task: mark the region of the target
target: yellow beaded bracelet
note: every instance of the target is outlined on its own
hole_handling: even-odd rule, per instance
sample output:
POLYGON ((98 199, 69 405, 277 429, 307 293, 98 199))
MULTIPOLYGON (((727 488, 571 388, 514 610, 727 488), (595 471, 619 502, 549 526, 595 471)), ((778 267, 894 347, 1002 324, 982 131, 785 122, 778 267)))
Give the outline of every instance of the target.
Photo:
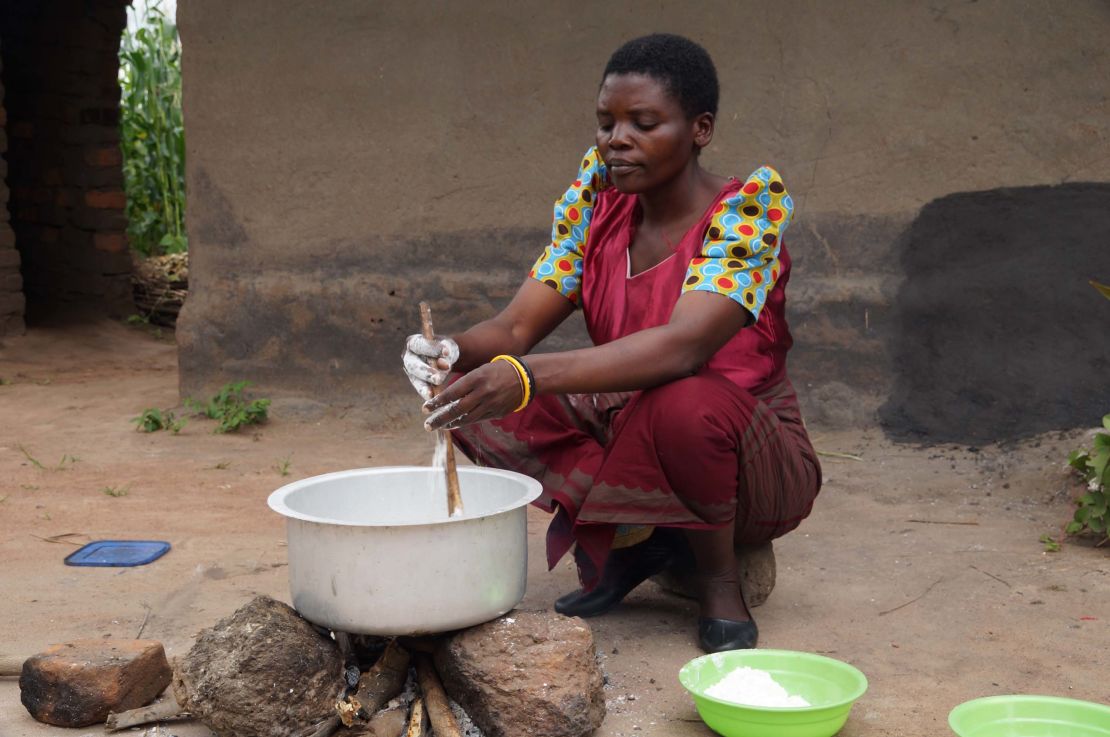
POLYGON ((502 354, 491 359, 490 364, 500 360, 508 362, 516 370, 521 386, 523 395, 521 403, 513 412, 521 412, 531 401, 533 397, 533 388, 531 380, 530 373, 519 358, 506 354, 502 354))

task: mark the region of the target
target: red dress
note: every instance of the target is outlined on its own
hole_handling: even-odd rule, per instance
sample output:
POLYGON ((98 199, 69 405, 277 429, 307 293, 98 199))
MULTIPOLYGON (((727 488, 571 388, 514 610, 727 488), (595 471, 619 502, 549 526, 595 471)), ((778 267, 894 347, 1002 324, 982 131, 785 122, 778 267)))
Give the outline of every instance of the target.
MULTIPOLYGON (((809 513, 820 486, 820 466, 805 431, 792 386, 786 376, 786 354, 792 342, 783 311, 791 262, 783 244, 778 243, 777 279, 762 301, 757 322, 743 329, 712 357, 698 374, 643 391, 595 395, 540 395, 524 411, 452 431, 456 444, 477 464, 519 471, 540 480, 545 491, 536 504, 555 513, 547 539, 548 564, 552 567, 577 541, 580 578, 588 589, 595 584, 619 525, 655 525, 688 528, 715 528, 736 520, 736 541, 745 544, 758 544, 793 530, 809 513)), ((711 207, 686 234, 671 256, 639 274, 630 275, 628 248, 635 234, 637 198, 609 188, 597 194, 587 240, 582 251, 580 299, 591 340, 599 345, 669 321, 693 261, 703 254, 708 230, 721 204, 711 207)), ((738 192, 745 183, 732 179, 721 192, 722 201, 738 192)))

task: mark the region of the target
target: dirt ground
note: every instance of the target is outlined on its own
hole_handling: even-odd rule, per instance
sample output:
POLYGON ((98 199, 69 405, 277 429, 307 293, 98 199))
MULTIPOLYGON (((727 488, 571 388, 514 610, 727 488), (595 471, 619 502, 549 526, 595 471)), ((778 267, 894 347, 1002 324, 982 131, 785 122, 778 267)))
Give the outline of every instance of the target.
MULTIPOLYGON (((0 584, 0 654, 30 655, 55 642, 88 637, 159 638, 172 656, 188 650, 194 634, 261 592, 288 601, 283 522, 264 503, 271 490, 300 477, 355 467, 430 463, 432 447, 404 380, 383 377, 380 400, 353 407, 327 407, 295 398, 275 398, 271 422, 257 431, 215 436, 210 420, 192 419, 180 435, 137 433, 129 420, 145 408, 178 405, 175 347, 172 338, 108 322, 78 327, 39 328, 0 346, 0 584), (62 560, 80 544, 95 539, 160 539, 172 542, 172 551, 152 565, 127 569, 65 567, 62 560)), ((1063 468, 1067 452, 1088 440, 1086 430, 1053 433, 1007 447, 921 447, 892 444, 877 430, 826 432, 813 430, 818 449, 862 458, 825 457, 826 483, 813 514, 798 530, 777 542, 778 584, 768 603, 756 610, 763 647, 816 651, 851 662, 868 675, 870 686, 841 734, 847 737, 945 735, 948 710, 966 699, 993 694, 1037 693, 1107 702, 1106 651, 1110 636, 1110 548, 1067 543, 1059 553, 1044 553, 1041 534, 1057 534, 1071 513, 1076 485, 1063 468)), ((682 663, 699 654, 693 635, 695 606, 646 584, 615 612, 591 622, 608 679, 609 714, 597 737, 710 735, 675 678, 682 663)), ((568 562, 547 573, 542 560, 545 515, 532 509, 528 592, 522 608, 544 608, 576 583, 568 562)), ((0 678, 0 736, 99 733, 100 729, 66 730, 35 723, 21 706, 16 680, 0 678)), ((187 722, 167 726, 164 735, 208 736, 202 725, 187 722)))

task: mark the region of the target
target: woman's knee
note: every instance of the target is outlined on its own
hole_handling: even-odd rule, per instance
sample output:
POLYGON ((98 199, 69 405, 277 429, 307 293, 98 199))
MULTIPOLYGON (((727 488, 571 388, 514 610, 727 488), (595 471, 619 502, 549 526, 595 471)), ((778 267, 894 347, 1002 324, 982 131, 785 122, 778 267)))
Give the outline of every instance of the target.
POLYGON ((722 377, 712 374, 701 374, 674 381, 645 391, 640 399, 651 418, 651 430, 659 445, 700 447, 708 440, 737 441, 739 436, 738 431, 748 413, 744 409, 744 403, 736 395, 740 390, 722 377))

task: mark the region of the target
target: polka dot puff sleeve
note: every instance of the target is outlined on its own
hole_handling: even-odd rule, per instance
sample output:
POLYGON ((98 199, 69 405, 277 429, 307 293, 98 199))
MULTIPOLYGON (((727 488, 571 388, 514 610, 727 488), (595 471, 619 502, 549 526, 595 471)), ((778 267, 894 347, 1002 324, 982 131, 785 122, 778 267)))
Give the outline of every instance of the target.
POLYGON ((577 305, 581 304, 581 284, 583 265, 583 257, 594 207, 598 193, 608 186, 607 170, 596 148, 592 147, 584 156, 576 179, 554 206, 552 233, 552 242, 533 266, 529 276, 550 286, 577 305))
POLYGON ((716 292, 728 296, 749 311, 757 321, 769 294, 780 275, 780 240, 791 219, 794 207, 778 173, 774 169, 764 166, 754 172, 736 194, 720 201, 710 222, 699 256, 691 260, 683 287, 683 292, 696 290, 716 292))

